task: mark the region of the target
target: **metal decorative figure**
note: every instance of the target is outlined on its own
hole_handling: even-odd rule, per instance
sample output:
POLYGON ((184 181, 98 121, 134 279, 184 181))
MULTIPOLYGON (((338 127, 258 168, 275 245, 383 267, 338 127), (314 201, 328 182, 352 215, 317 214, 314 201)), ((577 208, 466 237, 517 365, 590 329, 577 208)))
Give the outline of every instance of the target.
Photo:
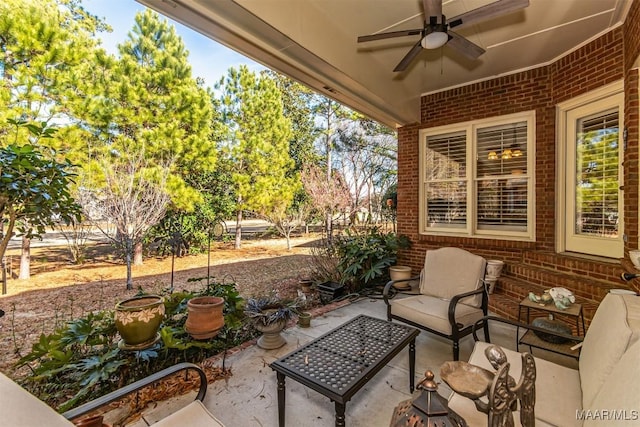
POLYGON ((522 370, 520 378, 517 383, 509 374, 510 365, 504 352, 500 347, 490 346, 485 349, 485 355, 496 372, 493 373, 482 368, 463 362, 445 362, 441 368, 441 377, 455 392, 472 400, 478 411, 488 414, 488 427, 514 427, 513 413, 520 401, 520 422, 523 427, 535 427, 535 388, 536 370, 534 358, 528 353, 522 353, 522 370), (488 401, 480 400, 482 396, 487 396, 488 401))

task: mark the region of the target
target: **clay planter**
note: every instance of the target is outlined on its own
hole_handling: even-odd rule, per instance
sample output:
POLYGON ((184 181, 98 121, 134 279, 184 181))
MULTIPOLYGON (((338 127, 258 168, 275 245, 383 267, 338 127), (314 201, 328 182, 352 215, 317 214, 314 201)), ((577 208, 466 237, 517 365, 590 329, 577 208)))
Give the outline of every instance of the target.
POLYGON ((224 318, 223 313, 224 303, 224 299, 220 297, 206 296, 192 298, 187 303, 188 314, 184 329, 196 340, 203 340, 212 338, 216 336, 224 325, 224 318))
POLYGON ((299 281, 300 287, 302 292, 306 294, 307 294, 311 293, 313 282, 313 281, 308 279, 304 279, 299 281))
POLYGON ((298 325, 302 328, 306 328, 310 327, 311 321, 311 314, 308 312, 300 312, 298 316, 298 325))
POLYGON ((155 295, 146 295, 132 298, 116 303, 115 320, 116 327, 122 339, 118 346, 125 350, 138 350, 147 348, 151 346, 159 340, 159 336, 158 331, 164 316, 165 309, 162 297, 155 295))

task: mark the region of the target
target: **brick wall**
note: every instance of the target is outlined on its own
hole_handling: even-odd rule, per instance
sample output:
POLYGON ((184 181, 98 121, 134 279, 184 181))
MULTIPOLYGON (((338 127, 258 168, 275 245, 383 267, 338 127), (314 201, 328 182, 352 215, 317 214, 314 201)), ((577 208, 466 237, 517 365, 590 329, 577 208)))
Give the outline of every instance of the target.
MULTIPOLYGON (((445 246, 461 247, 489 258, 505 259, 507 272, 511 266, 536 259, 535 253, 549 255, 547 268, 565 272, 569 263, 566 256, 555 256, 556 208, 555 192, 556 160, 556 104, 562 102, 615 81, 625 79, 625 124, 628 133, 627 148, 624 158, 624 174, 625 196, 624 228, 628 237, 627 250, 638 246, 638 70, 633 68, 640 53, 640 2, 634 2, 624 25, 617 28, 547 66, 424 96, 421 100, 421 123, 400 128, 398 132, 398 232, 409 236, 413 244, 412 249, 400 253, 400 261, 418 271, 423 265, 425 250, 445 246), (525 242, 440 236, 423 236, 418 234, 419 197, 418 154, 418 129, 520 112, 530 110, 536 111, 536 242, 525 242)), ((619 260, 580 260, 570 272, 577 275, 586 275, 605 282, 605 287, 624 287, 619 278, 619 273, 630 268, 619 260)), ((603 295, 593 290, 592 299, 599 301, 603 295)), ((632 284, 633 289, 640 290, 636 284, 632 284)))

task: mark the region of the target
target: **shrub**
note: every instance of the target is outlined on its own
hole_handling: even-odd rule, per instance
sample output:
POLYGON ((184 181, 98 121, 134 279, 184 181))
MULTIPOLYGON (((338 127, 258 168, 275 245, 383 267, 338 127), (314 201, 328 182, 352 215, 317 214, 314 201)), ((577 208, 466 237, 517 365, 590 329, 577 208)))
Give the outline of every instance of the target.
POLYGON ((377 227, 357 231, 347 230, 344 235, 335 236, 331 244, 326 243, 314 253, 314 277, 315 281, 334 280, 346 285, 352 290, 357 290, 365 286, 370 287, 384 283, 389 280, 388 267, 396 263, 398 250, 410 247, 410 242, 407 236, 390 233, 382 233, 377 227))
POLYGON ((62 412, 72 408, 96 396, 105 394, 174 364, 185 361, 197 363, 226 349, 237 345, 255 337, 255 331, 243 324, 243 300, 239 295, 234 284, 212 283, 201 292, 177 292, 165 296, 165 317, 160 331, 161 341, 148 349, 137 351, 121 351, 118 346, 118 336, 115 326, 113 309, 88 314, 84 317, 70 321, 51 334, 42 334, 38 342, 32 346, 32 350, 18 361, 18 366, 30 366, 32 374, 26 378, 24 386, 41 399, 62 412), (216 338, 206 341, 198 341, 191 338, 184 329, 186 318, 186 303, 191 298, 204 295, 221 296, 225 299, 225 326, 216 338))

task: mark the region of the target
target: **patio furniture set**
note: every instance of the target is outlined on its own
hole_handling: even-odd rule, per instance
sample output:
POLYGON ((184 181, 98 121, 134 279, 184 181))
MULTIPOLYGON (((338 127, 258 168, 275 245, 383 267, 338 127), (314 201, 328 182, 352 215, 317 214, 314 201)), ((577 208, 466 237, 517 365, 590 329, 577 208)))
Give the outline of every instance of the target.
MULTIPOLYGON (((285 426, 286 378, 294 380, 331 399, 335 405, 335 426, 346 426, 346 403, 408 345, 409 349, 409 391, 414 392, 416 340, 420 328, 452 340, 454 361, 459 357, 458 340, 472 333, 477 342, 467 365, 487 373, 487 385, 475 395, 453 393, 449 399, 449 410, 461 416, 469 426, 482 426, 492 419, 492 398, 498 375, 506 367, 507 375, 517 379, 522 371, 521 353, 505 350, 496 356, 495 350, 490 350, 488 324, 494 322, 503 322, 532 331, 552 333, 544 329, 487 315, 487 291, 482 279, 487 264, 483 258, 456 248, 443 248, 427 252, 424 269, 420 277, 419 294, 391 300, 388 293, 393 281, 389 282, 384 289, 384 300, 387 306, 387 320, 360 315, 271 363, 270 367, 276 372, 279 427, 285 426), (478 341, 477 332, 482 327, 486 342, 478 341), (391 322, 395 319, 407 324, 391 322)), ((600 305, 585 337, 564 336, 582 343, 578 371, 538 358, 527 356, 535 365, 529 368, 529 417, 535 415, 536 425, 600 425, 591 413, 606 408, 617 408, 625 412, 621 415, 638 418, 636 397, 640 391, 637 362, 640 356, 640 301, 636 296, 608 294, 600 305)), ((195 401, 160 421, 157 425, 224 426, 202 403, 207 387, 206 376, 196 365, 185 363, 171 367, 61 415, 0 373, 0 393, 4 420, 15 426, 28 425, 72 426, 70 419, 77 419, 96 409, 177 372, 193 370, 200 376, 200 387, 195 401)), ((514 386, 508 381, 503 384, 506 390, 514 386)), ((512 407, 509 411, 502 419, 509 420, 512 407)), ((523 425, 532 425, 524 416, 523 425)), ((492 425, 513 425, 498 423, 494 421, 492 425)), ((466 425, 458 422, 450 425, 466 425)))

